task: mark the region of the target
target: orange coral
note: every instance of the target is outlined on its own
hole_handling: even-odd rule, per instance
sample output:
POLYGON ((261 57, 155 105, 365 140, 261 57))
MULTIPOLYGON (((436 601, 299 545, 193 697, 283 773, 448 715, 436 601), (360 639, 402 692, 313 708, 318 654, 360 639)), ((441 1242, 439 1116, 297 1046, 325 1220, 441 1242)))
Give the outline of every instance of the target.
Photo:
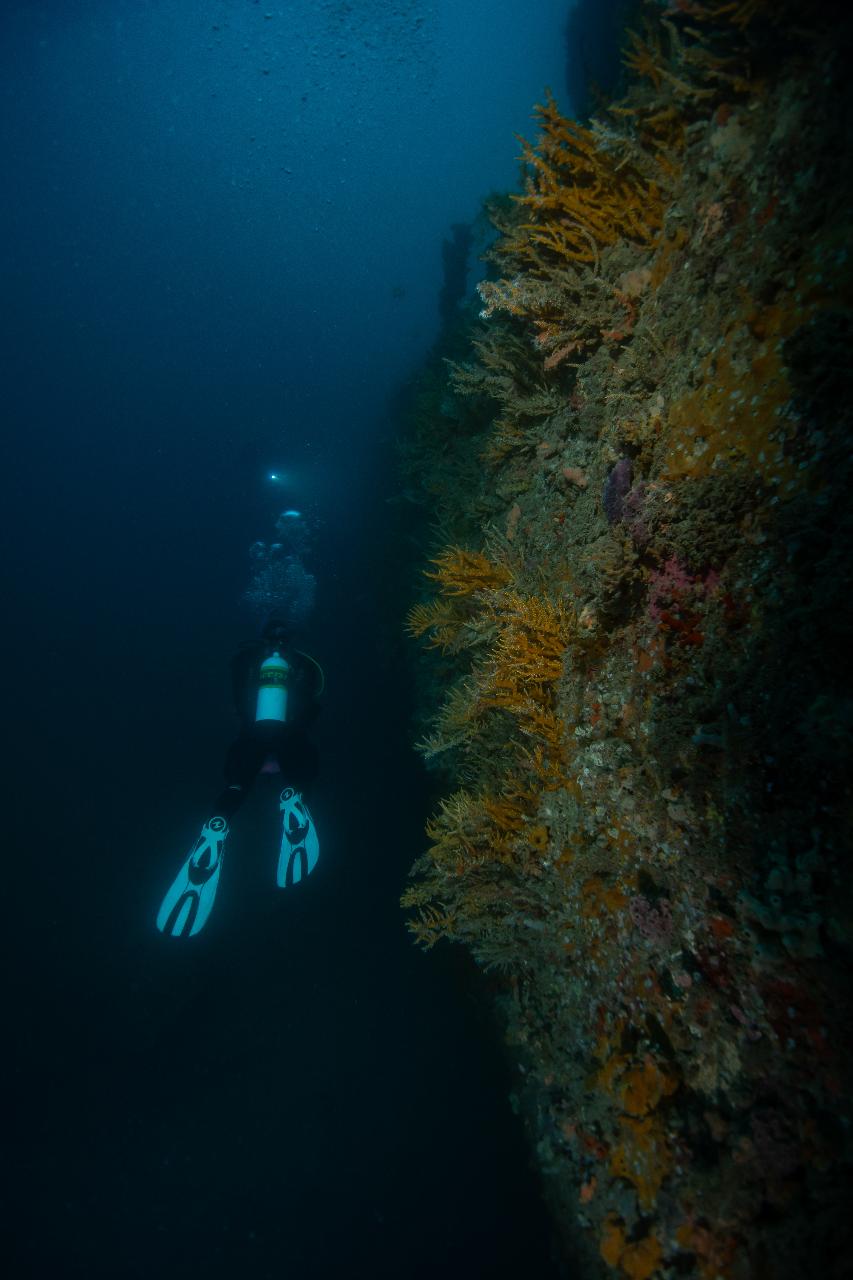
POLYGON ((503 797, 485 797, 483 801, 484 810, 494 827, 500 832, 517 834, 522 829, 525 813, 525 809, 519 805, 520 796, 511 798, 503 797))
POLYGON ((505 565, 491 563, 484 553, 451 546, 432 560, 434 570, 425 572, 425 576, 439 583, 440 599, 418 603, 410 609, 405 622, 406 632, 417 639, 429 633, 428 643, 430 647, 453 651, 462 643, 464 629, 472 620, 470 601, 478 592, 497 589, 508 584, 513 576, 505 565))
POLYGON ((531 828, 527 833, 527 842, 532 849, 538 852, 543 852, 548 848, 549 842, 549 835, 548 828, 543 825, 531 828))
POLYGON ((574 617, 561 602, 538 596, 524 597, 515 592, 497 592, 488 604, 488 615, 498 628, 497 639, 490 656, 477 673, 480 706, 506 711, 515 716, 521 733, 537 742, 533 753, 521 751, 523 761, 550 790, 565 784, 566 750, 564 721, 553 711, 557 684, 563 673, 568 644, 574 628, 574 617))
MULTIPOLYGON (((419 911, 418 919, 406 921, 406 927, 413 936, 416 942, 425 950, 431 949, 437 941, 451 933, 455 929, 456 920, 454 915, 434 907, 428 907, 419 911)), ((404 894, 403 905, 408 905, 404 894)))
POLYGON ((527 714, 527 699, 543 702, 543 689, 554 684, 562 674, 565 654, 572 627, 572 618, 562 603, 537 596, 524 597, 515 592, 505 592, 490 605, 490 611, 500 629, 484 692, 484 701, 527 714))
POLYGON ((668 1175, 672 1166, 672 1157, 662 1125, 655 1115, 651 1114, 640 1119, 628 1115, 620 1117, 621 1141, 611 1155, 610 1170, 613 1175, 627 1180, 635 1187, 641 1208, 650 1209, 654 1204, 663 1181, 668 1175))
POLYGON ((438 814, 427 823, 426 833, 432 843, 430 855, 434 863, 444 862, 459 869, 462 862, 477 855, 477 837, 482 821, 482 807, 470 792, 461 790, 441 801, 438 814))
POLYGON ((631 1280, 650 1280, 660 1265, 662 1254, 661 1246, 656 1236, 650 1235, 626 1246, 619 1260, 621 1268, 631 1280))
POLYGON ((483 553, 452 546, 431 561, 436 570, 426 572, 425 576, 438 582, 443 595, 451 597, 463 597, 472 595, 480 591, 498 588, 507 585, 511 579, 511 574, 507 566, 491 563, 483 553))
POLYGON ((691 16, 714 23, 726 22, 741 29, 746 28, 761 13, 772 15, 775 7, 767 0, 717 0, 709 4, 703 4, 693 0, 689 8, 691 16))
POLYGON ((581 915, 590 918, 602 918, 623 910, 628 900, 626 895, 617 887, 607 885, 601 877, 593 876, 584 882, 581 888, 581 915))
MULTIPOLYGON (((463 790, 441 801, 438 813, 427 823, 426 833, 431 842, 429 857, 434 866, 454 875, 462 875, 468 867, 488 861, 511 861, 514 856, 515 843, 521 834, 535 807, 536 793, 521 787, 508 786, 506 792, 497 796, 485 792, 477 796, 463 790)), ((411 898, 408 905, 417 905, 411 898)))
MULTIPOLYGON (((700 88, 675 75, 668 65, 670 61, 663 52, 659 38, 655 35, 650 37, 648 42, 643 41, 635 32, 629 32, 629 38, 634 49, 624 56, 625 64, 638 75, 649 78, 656 89, 660 89, 664 82, 669 90, 677 96, 687 98, 701 98, 709 96, 713 90, 700 88)), ((671 43, 675 40, 669 27, 671 43)))
POLYGON ((420 638, 429 632, 428 645, 434 648, 440 648, 446 651, 453 649, 458 639, 465 619, 458 614, 450 602, 442 600, 435 600, 428 603, 418 603, 411 608, 405 620, 405 628, 408 634, 414 638, 420 638))
POLYGON ((612 1215, 608 1215, 604 1225, 600 1246, 600 1253, 607 1265, 614 1269, 619 1266, 619 1260, 625 1247, 626 1239, 623 1225, 612 1215))
POLYGON ((628 36, 632 49, 624 55, 623 60, 626 66, 639 76, 648 78, 656 89, 661 88, 666 70, 664 63, 664 55, 658 38, 650 37, 649 41, 643 41, 634 31, 629 31, 628 36))
POLYGON ((793 469, 783 454, 779 412, 790 397, 790 389, 783 367, 778 343, 766 345, 763 352, 746 363, 738 359, 737 334, 731 334, 720 350, 706 357, 700 373, 699 385, 675 402, 669 414, 670 433, 663 473, 669 479, 704 476, 739 460, 746 460, 767 483, 780 485, 792 479, 793 469))
POLYGON ((655 1109, 664 1097, 671 1095, 677 1087, 677 1081, 670 1075, 662 1070, 650 1056, 646 1056, 642 1064, 632 1067, 624 1076, 620 1085, 621 1100, 624 1111, 634 1116, 642 1116, 655 1109))
POLYGON ((501 253, 521 258, 537 272, 543 270, 542 249, 571 263, 597 263, 600 249, 624 238, 642 245, 653 243, 662 225, 662 198, 657 186, 601 150, 591 131, 561 115, 551 94, 535 109, 543 130, 536 147, 522 139, 523 157, 529 171, 524 195, 513 198, 532 213, 532 220, 507 235, 498 247, 501 253))
POLYGON ((652 1234, 629 1244, 626 1237, 624 1226, 616 1216, 610 1213, 605 1222, 600 1245, 600 1254, 607 1265, 614 1269, 619 1268, 632 1280, 650 1280, 660 1265, 662 1254, 661 1246, 656 1236, 652 1234))

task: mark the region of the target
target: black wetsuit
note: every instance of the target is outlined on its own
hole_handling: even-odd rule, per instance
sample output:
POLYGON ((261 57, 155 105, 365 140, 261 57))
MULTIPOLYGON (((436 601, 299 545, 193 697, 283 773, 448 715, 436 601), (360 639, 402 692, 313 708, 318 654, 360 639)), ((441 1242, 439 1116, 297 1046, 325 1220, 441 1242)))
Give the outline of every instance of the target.
POLYGON ((216 803, 214 813, 229 819, 240 806, 265 762, 272 758, 279 766, 282 786, 291 786, 305 796, 315 779, 318 771, 318 752, 308 735, 308 729, 318 713, 322 676, 316 664, 297 650, 287 647, 277 649, 290 666, 286 723, 273 720, 255 721, 255 715, 261 662, 272 652, 270 645, 260 641, 243 645, 232 662, 232 680, 235 705, 241 724, 239 733, 228 749, 224 766, 225 786, 216 803))

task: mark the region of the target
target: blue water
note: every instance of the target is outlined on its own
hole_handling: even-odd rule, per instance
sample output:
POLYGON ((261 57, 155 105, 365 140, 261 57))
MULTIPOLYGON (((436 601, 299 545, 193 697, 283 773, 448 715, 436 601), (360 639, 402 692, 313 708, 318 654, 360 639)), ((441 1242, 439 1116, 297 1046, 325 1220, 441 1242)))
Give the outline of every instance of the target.
POLYGON ((410 751, 405 657, 385 582, 396 555, 386 499, 393 496, 390 399, 437 337, 442 243, 452 223, 474 220, 484 194, 517 182, 517 142, 547 84, 570 110, 564 0, 319 1, 56 0, 2 5, 2 149, 4 587, 8 810, 3 857, 10 989, 4 1014, 12 1079, 11 1194, 4 1197, 4 1275, 16 1277, 549 1276, 548 1225, 508 1096, 511 1080, 481 998, 482 982, 452 953, 425 958, 410 946, 396 900, 422 842, 426 784, 410 751), (324 841, 321 868, 297 896, 275 893, 275 791, 260 787, 236 822, 216 909, 204 933, 190 943, 162 940, 152 927, 158 901, 208 813, 233 725, 227 671, 232 650, 256 625, 244 603, 251 543, 271 536, 276 512, 294 502, 312 513, 318 602, 306 642, 327 668, 328 694, 317 734, 324 766, 314 806, 324 841))

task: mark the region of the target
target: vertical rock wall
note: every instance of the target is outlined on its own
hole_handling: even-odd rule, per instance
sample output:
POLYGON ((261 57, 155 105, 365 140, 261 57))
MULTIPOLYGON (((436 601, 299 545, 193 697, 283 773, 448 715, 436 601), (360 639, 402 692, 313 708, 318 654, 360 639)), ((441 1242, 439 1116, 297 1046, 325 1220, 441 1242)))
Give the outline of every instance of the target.
POLYGON ((583 1276, 843 1277, 849 1172, 851 652, 851 324, 849 24, 811 6, 682 2, 647 6, 647 27, 627 38, 630 93, 586 127, 564 119, 552 98, 538 109, 539 137, 525 146, 526 191, 490 207, 498 232, 478 318, 454 338, 454 360, 423 374, 406 443, 407 485, 428 507, 433 527, 424 587, 408 626, 425 647, 422 750, 443 791, 403 901, 417 942, 460 942, 494 975, 530 1138, 566 1252, 583 1276))

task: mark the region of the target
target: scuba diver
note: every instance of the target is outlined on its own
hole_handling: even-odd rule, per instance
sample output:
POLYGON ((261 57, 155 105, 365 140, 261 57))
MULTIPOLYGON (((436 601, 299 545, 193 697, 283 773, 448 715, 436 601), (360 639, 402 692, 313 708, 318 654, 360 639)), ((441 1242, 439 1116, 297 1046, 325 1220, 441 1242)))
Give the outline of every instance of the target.
POLYGON ((318 771, 318 753, 307 733, 317 714, 324 685, 323 670, 313 658, 292 646, 288 626, 273 614, 258 640, 243 645, 232 662, 233 693, 241 730, 226 752, 223 788, 190 853, 163 900, 157 918, 157 929, 172 936, 190 936, 200 932, 212 908, 232 817, 240 807, 258 775, 279 773, 284 786, 278 799, 283 824, 276 879, 281 889, 296 884, 315 868, 319 854, 318 836, 305 800, 318 771))

